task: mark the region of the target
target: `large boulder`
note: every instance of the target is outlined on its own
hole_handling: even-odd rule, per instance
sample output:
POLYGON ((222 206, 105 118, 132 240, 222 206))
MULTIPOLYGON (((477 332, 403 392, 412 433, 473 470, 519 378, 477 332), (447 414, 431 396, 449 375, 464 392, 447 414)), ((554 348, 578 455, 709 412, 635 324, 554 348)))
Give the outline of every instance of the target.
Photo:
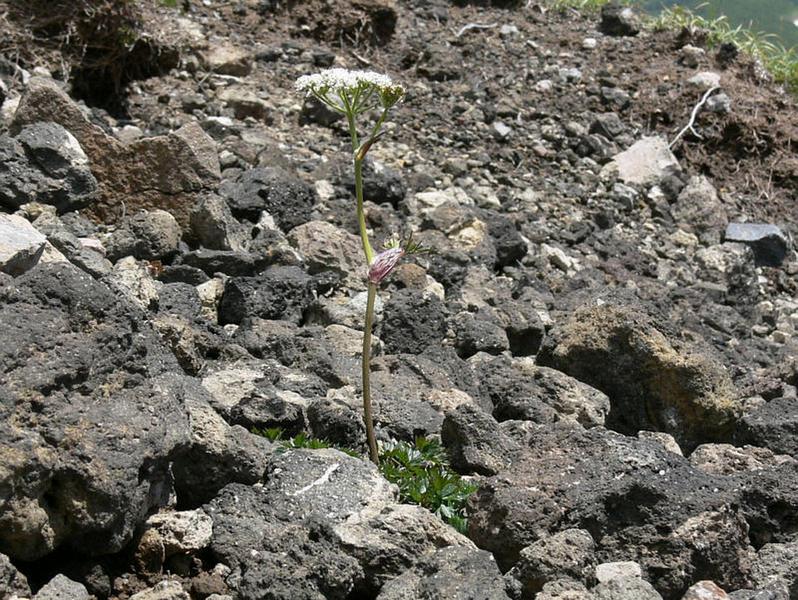
POLYGON ((667 432, 674 436, 681 447, 689 450, 704 442, 730 441, 740 411, 729 374, 704 348, 680 340, 663 328, 662 324, 646 314, 640 306, 603 304, 583 306, 572 313, 563 324, 554 329, 538 357, 539 364, 552 367, 595 387, 608 395, 612 406, 607 421, 608 426, 632 434, 642 429, 667 432))
POLYGON ((139 139, 127 144, 108 134, 84 114, 79 106, 51 79, 35 77, 30 80, 12 122, 11 131, 18 132, 26 125, 42 122, 55 122, 69 132, 79 143, 88 158, 90 170, 99 183, 99 199, 89 207, 92 215, 111 223, 125 212, 132 213, 138 210, 160 208, 172 213, 183 228, 188 225, 190 212, 200 194, 215 187, 220 177, 220 168, 215 143, 208 137, 197 123, 190 123, 167 135, 139 139))
POLYGON ((0 330, 4 331, 0 354, 0 417, 6 425, 0 436, 0 551, 15 559, 34 560, 65 544, 90 555, 119 552, 151 508, 167 500, 172 489, 170 463, 188 440, 188 426, 180 384, 183 378, 168 372, 180 370, 172 355, 162 349, 160 342, 137 309, 115 297, 110 290, 67 262, 41 265, 12 281, 0 280, 0 330))
POLYGON ((309 451, 297 450, 274 457, 262 486, 252 487, 235 484, 228 485, 205 509, 214 521, 211 549, 215 557, 233 569, 238 593, 243 598, 292 600, 298 598, 316 598, 345 599, 363 579, 363 570, 356 559, 341 552, 330 528, 367 507, 385 506, 395 499, 395 488, 383 480, 373 465, 334 450, 309 451))
POLYGON ((586 529, 595 542, 596 559, 600 562, 634 560, 642 566, 644 575, 666 599, 678 598, 695 580, 711 579, 732 590, 746 585, 753 552, 748 543, 748 508, 741 507, 738 494, 741 483, 711 476, 694 469, 685 459, 668 451, 657 442, 626 437, 600 428, 585 430, 578 426, 561 424, 537 426, 529 424, 516 433, 525 447, 511 455, 510 466, 485 481, 470 501, 469 537, 480 547, 492 551, 504 570, 518 563, 518 571, 529 572, 523 549, 560 531, 572 528, 586 529))

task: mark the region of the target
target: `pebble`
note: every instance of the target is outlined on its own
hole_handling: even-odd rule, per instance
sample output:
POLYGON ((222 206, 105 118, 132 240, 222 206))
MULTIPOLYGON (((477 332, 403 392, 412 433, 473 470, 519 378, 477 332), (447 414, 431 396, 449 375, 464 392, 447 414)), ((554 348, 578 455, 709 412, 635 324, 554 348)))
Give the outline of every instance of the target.
POLYGON ((688 80, 689 84, 703 91, 706 91, 712 88, 720 86, 721 81, 721 77, 719 73, 708 71, 700 72, 696 74, 688 80))

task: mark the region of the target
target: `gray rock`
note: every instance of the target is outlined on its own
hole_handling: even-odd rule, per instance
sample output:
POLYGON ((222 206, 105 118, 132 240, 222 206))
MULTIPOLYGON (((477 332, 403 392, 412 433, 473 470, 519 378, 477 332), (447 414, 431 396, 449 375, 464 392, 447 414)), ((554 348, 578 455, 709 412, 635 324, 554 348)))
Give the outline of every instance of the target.
POLYGON ((720 86, 721 80, 721 76, 719 73, 708 71, 704 71, 696 74, 688 79, 687 83, 703 92, 707 91, 712 88, 720 86))
POLYGON ((753 563, 751 578, 755 588, 763 588, 774 583, 784 583, 789 590, 790 598, 794 598, 798 593, 798 542, 780 543, 767 544, 759 550, 753 563))
POLYGON ((641 565, 644 575, 666 598, 678 597, 693 581, 710 578, 732 589, 744 586, 751 562, 747 518, 762 519, 746 513, 754 504, 771 505, 775 499, 744 499, 745 510, 736 494, 743 482, 725 483, 693 469, 685 459, 669 452, 656 443, 626 437, 598 428, 586 430, 576 426, 530 424, 516 434, 527 449, 515 454, 509 468, 484 481, 469 501, 469 535, 478 546, 493 552, 503 569, 514 566, 524 548, 566 528, 588 529, 596 542, 596 558, 615 557, 620 553, 641 565))
POLYGON ((709 98, 706 103, 707 109, 714 113, 725 114, 731 112, 731 100, 727 94, 723 93, 718 93, 709 98))
POLYGON ((601 14, 601 21, 599 27, 600 31, 606 35, 615 36, 633 36, 638 34, 640 30, 640 24, 639 20, 632 9, 621 4, 614 0, 602 7, 601 14))
POLYGON ((602 135, 608 139, 612 139, 624 133, 626 128, 617 113, 610 112, 608 113, 602 113, 597 115, 589 128, 589 133, 597 133, 602 135))
POLYGON ((109 287, 129 302, 145 311, 153 311, 157 309, 158 303, 158 287, 145 263, 136 261, 131 255, 117 261, 112 271, 104 280, 109 287))
POLYGON ((332 528, 365 509, 378 511, 395 500, 396 489, 382 478, 372 464, 334 450, 297 450, 274 456, 262 486, 250 487, 233 484, 227 486, 204 510, 215 520, 211 549, 215 557, 232 568, 235 573, 226 579, 244 599, 260 597, 267 587, 272 598, 284 600, 328 598, 332 600, 345 600, 364 579, 364 570, 356 559, 342 552, 332 528))
POLYGON ((21 598, 30 597, 31 593, 26 577, 15 568, 5 554, 0 554, 0 595, 4 598, 9 597, 13 597, 15 594, 21 598))
POLYGON ((183 588, 179 581, 165 580, 151 587, 132 595, 129 600, 190 600, 190 596, 183 588))
POLYGON ((603 563, 596 566, 595 577, 598 583, 604 583, 614 579, 618 579, 642 577, 642 570, 638 563, 631 561, 616 562, 603 563))
POLYGON ((233 335, 233 340, 245 348, 254 356, 266 359, 275 359, 283 365, 301 370, 316 375, 335 388, 358 382, 361 374, 360 356, 362 347, 362 333, 340 326, 330 326, 326 328, 310 325, 299 327, 294 323, 282 320, 266 320, 255 317, 245 320, 233 335))
POLYGON ((253 276, 274 262, 271 257, 255 251, 249 252, 199 249, 183 254, 179 259, 184 265, 201 270, 208 276, 213 276, 220 274, 231 276, 253 276))
POLYGON ((241 174, 236 181, 220 187, 220 192, 226 199, 236 218, 246 218, 253 222, 258 222, 263 211, 269 213, 282 231, 287 232, 296 226, 310 221, 312 209, 317 200, 317 195, 314 189, 296 176, 276 167, 250 169, 241 174))
POLYGON ((36 265, 44 252, 47 238, 36 230, 26 219, 15 215, 0 214, 0 271, 15 276, 21 275, 36 265))
POLYGON ((782 464, 790 464, 798 467, 798 461, 787 455, 777 455, 769 449, 750 446, 736 447, 730 444, 704 444, 697 447, 691 454, 689 458, 691 464, 705 472, 720 475, 730 475, 734 473, 759 470, 782 464))
POLYGON ((156 533, 163 548, 166 557, 176 554, 195 554, 209 545, 212 535, 212 519, 200 509, 186 511, 161 511, 149 517, 143 525, 145 533, 151 531, 156 533))
POLYGON ((667 140, 659 137, 644 137, 629 148, 615 156, 612 161, 605 169, 612 170, 617 170, 618 176, 624 183, 648 186, 658 183, 667 176, 679 171, 679 163, 670 150, 667 140))
POLYGON ((587 531, 580 529, 567 529, 547 538, 541 539, 521 551, 518 561, 509 574, 522 583, 525 596, 532 598, 541 591, 546 583, 563 579, 573 579, 590 587, 594 582, 594 571, 596 566, 595 545, 593 539, 587 531))
POLYGON ((332 397, 316 400, 310 403, 307 409, 307 420, 313 437, 326 440, 337 446, 352 449, 364 447, 365 439, 365 426, 362 415, 362 411, 339 398, 332 397))
POLYGON ((418 355, 386 355, 372 359, 372 399, 376 408, 376 420, 387 434, 398 439, 411 440, 420 435, 439 435, 444 412, 463 402, 476 403, 470 392, 474 389, 467 364, 459 359, 453 352, 440 351, 418 355))
POLYGON ((256 392, 243 399, 230 410, 229 420, 232 424, 239 425, 250 431, 254 429, 264 430, 274 428, 282 429, 286 435, 293 436, 304 430, 306 421, 304 409, 307 405, 308 401, 294 393, 272 389, 256 392))
POLYGON ((441 300, 433 294, 410 289, 404 289, 393 293, 385 305, 379 331, 381 339, 385 345, 386 351, 393 353, 419 353, 432 344, 440 343, 444 337, 446 325, 445 306, 441 300))
POLYGON ((774 581, 762 588, 754 590, 741 590, 730 593, 729 600, 792 600, 786 583, 782 581, 774 581))
POLYGON ((676 201, 671 207, 671 214, 680 228, 697 235, 701 241, 707 244, 716 244, 720 242, 728 221, 724 207, 717 194, 715 189, 705 176, 697 176, 690 179, 688 183, 681 191, 676 201))
POLYGON ((473 543, 428 510, 421 507, 403 504, 392 504, 382 508, 371 510, 366 509, 349 517, 346 521, 334 527, 334 532, 345 553, 356 558, 364 568, 367 588, 374 591, 379 590, 387 582, 413 567, 440 548, 451 547, 474 548, 473 543))
POLYGON ((118 552, 132 537, 134 530, 150 509, 166 501, 171 491, 170 464, 176 452, 188 441, 188 426, 179 384, 184 378, 170 373, 180 368, 138 311, 83 272, 65 262, 39 266, 9 283, 0 282, 0 328, 5 333, 0 358, 4 371, 0 388, 0 413, 5 423, 15 423, 0 436, 0 489, 5 490, 0 508, 0 550, 15 559, 36 560, 63 545, 80 548, 81 552, 104 554, 118 552))
POLYGON ((361 290, 366 288, 366 263, 362 250, 360 238, 324 221, 311 221, 294 227, 288 235, 288 240, 304 259, 305 266, 310 274, 315 274, 330 271, 340 276, 340 284, 349 290, 361 290))
POLYGON ((309 306, 313 296, 314 280, 298 267, 273 266, 253 277, 233 277, 227 280, 219 306, 219 324, 239 324, 246 318, 258 317, 264 319, 280 319, 297 323, 301 321, 303 313, 309 306))
POLYGON ((798 459, 798 398, 792 397, 785 397, 775 399, 763 404, 749 413, 744 415, 738 425, 735 439, 737 443, 765 447, 778 454, 786 454, 798 459))
POLYGON ((535 598, 535 600, 595 600, 594 596, 582 583, 568 579, 546 583, 539 594, 535 598))
POLYGON ((223 89, 217 93, 217 98, 229 108, 237 119, 243 120, 249 118, 268 123, 272 122, 273 118, 272 114, 273 108, 269 103, 260 97, 256 89, 242 85, 234 85, 223 89))
POLYGON ((89 168, 87 158, 76 138, 58 124, 48 122, 33 124, 23 128, 15 139, 0 135, 0 203, 14 209, 32 201, 52 205, 60 212, 76 209, 90 202, 96 195, 97 183, 89 168))
POLYGON ((564 420, 572 420, 587 428, 603 425, 610 410, 610 399, 602 392, 555 369, 537 366, 527 359, 508 359, 502 357, 477 366, 482 393, 488 397, 493 405, 493 415, 498 421, 515 420, 527 420, 542 423, 564 420))
POLYGON ((450 600, 509 600, 504 579, 490 553, 466 547, 447 547, 422 560, 419 565, 387 583, 377 596, 377 600, 414 600, 422 598, 438 598, 450 600))
POLYGON ((591 590, 595 600, 662 600, 662 597, 651 584, 644 580, 639 578, 629 578, 627 579, 614 579, 604 583, 601 583, 591 590))
POLYGON ((485 352, 489 354, 499 354, 509 349, 509 342, 506 331, 499 325, 486 319, 476 318, 470 313, 463 312, 455 316, 454 323, 456 339, 454 343, 460 357, 467 358, 479 352, 485 352))
POLYGON ((196 240, 206 248, 214 250, 247 251, 250 237, 245 229, 233 216, 227 203, 220 197, 212 194, 205 197, 190 214, 191 233, 196 240))
POLYGON ((508 466, 511 453, 518 450, 515 443, 502 434, 498 423, 489 415, 474 405, 462 404, 454 410, 447 413, 441 428, 441 438, 449 456, 452 467, 459 472, 467 474, 474 473, 485 475, 494 475, 508 466))
POLYGON ((39 590, 32 599, 35 600, 90 600, 91 597, 86 588, 82 584, 72 580, 59 573, 39 590))
POLYGON ((142 211, 134 215, 126 217, 108 239, 106 243, 108 257, 113 260, 128 256, 146 260, 165 260, 172 257, 177 251, 182 234, 180 226, 171 214, 162 210, 142 211))
POLYGON ((752 248, 758 264, 772 266, 779 266, 786 256, 790 246, 790 241, 787 236, 779 227, 769 224, 745 223, 729 223, 726 229, 724 237, 725 241, 744 243, 752 248))
POLYGON ((203 66, 208 70, 223 75, 227 75, 241 77, 248 75, 252 70, 253 66, 253 56, 251 52, 243 48, 227 43, 218 43, 218 42, 210 45, 208 50, 202 54, 202 60, 203 66))
POLYGON ((190 426, 190 441, 185 450, 176 457, 173 468, 178 499, 183 505, 195 505, 209 501, 221 488, 230 483, 253 484, 261 480, 272 451, 272 445, 264 438, 252 434, 240 426, 230 426, 211 406, 208 400, 209 393, 202 389, 196 389, 196 383, 192 382, 193 391, 187 395, 186 405, 190 426))
POLYGON ((642 429, 667 432, 674 436, 681 447, 690 450, 701 443, 709 441, 726 441, 730 439, 740 411, 728 373, 703 346, 685 344, 664 331, 662 324, 647 315, 643 307, 604 304, 597 306, 583 306, 570 315, 567 321, 555 329, 538 356, 538 364, 556 368, 605 392, 613 400, 608 422, 615 427, 633 434, 642 429))

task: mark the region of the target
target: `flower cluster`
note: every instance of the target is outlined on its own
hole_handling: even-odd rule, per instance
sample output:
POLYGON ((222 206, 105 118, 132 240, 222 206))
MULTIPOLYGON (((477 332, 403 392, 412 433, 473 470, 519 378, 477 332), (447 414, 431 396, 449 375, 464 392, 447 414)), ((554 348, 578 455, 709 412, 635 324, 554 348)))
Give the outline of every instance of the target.
POLYGON ((405 90, 401 85, 394 84, 389 76, 372 71, 333 68, 314 74, 299 77, 295 84, 297 91, 315 96, 333 109, 346 114, 350 112, 361 113, 381 106, 385 110, 389 109, 404 96, 405 90))

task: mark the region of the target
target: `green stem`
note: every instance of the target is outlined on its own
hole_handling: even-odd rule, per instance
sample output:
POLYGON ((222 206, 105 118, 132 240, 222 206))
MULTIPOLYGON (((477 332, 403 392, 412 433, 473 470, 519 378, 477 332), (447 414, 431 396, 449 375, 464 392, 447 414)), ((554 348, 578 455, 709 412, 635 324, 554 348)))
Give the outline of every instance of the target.
POLYGON ((364 417, 366 428, 367 439, 370 459, 375 465, 379 466, 379 457, 373 423, 370 384, 371 329, 372 330, 375 299, 377 290, 376 285, 369 283, 368 288, 367 305, 365 319, 365 324, 363 340, 362 361, 362 377, 364 417))
POLYGON ((367 265, 370 265, 373 259, 373 251, 368 237, 364 206, 363 189, 362 160, 358 160, 357 155, 359 147, 359 141, 355 121, 355 114, 350 110, 347 114, 349 126, 350 135, 352 142, 353 160, 355 176, 355 185, 357 204, 357 214, 362 245, 366 259, 367 265))

